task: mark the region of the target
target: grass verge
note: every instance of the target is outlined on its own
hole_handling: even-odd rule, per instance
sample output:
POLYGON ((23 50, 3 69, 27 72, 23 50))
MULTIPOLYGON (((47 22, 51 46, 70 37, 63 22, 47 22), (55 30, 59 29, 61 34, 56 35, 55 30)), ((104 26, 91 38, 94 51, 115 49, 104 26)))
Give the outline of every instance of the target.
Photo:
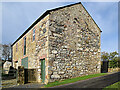
POLYGON ((47 85, 44 86, 45 88, 50 87, 61 85, 71 83, 78 81, 87 79, 101 76, 109 74, 107 73, 97 73, 99 74, 95 74, 84 76, 73 78, 64 80, 52 82, 47 84, 47 85))
POLYGON ((103 90, 112 90, 110 89, 120 90, 120 81, 118 82, 113 84, 104 88, 103 90))

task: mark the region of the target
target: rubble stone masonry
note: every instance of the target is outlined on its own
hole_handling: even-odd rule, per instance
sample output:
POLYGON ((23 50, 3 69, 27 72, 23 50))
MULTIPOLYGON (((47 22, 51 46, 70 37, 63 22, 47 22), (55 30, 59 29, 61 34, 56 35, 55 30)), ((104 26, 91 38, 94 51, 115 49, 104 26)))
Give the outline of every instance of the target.
MULTIPOLYGON (((48 15, 45 17, 39 22, 27 33, 25 35, 15 44, 13 46, 13 66, 17 68, 19 66, 23 65, 21 64, 21 60, 27 57, 28 57, 28 68, 26 69, 29 69, 28 75, 31 75, 29 76, 27 77, 31 77, 36 78, 32 81, 36 80, 37 82, 41 82, 41 63, 40 59, 46 58, 45 59, 46 62, 45 63, 46 69, 45 67, 46 73, 46 81, 44 82, 47 82, 48 74, 47 76, 48 72, 47 74, 48 70, 47 71, 48 66, 48 53, 47 55, 48 51, 48 27, 49 21, 48 23, 49 19, 48 21, 49 17, 49 15, 48 15), (24 42, 23 38, 26 36, 26 55, 24 55, 24 42), (35 39, 33 42, 33 29, 35 29, 35 39), (18 48, 17 46, 18 50, 16 52, 16 45, 17 44, 18 48), (31 72, 35 72, 33 73, 31 74, 31 72), (16 61, 17 61, 19 62, 16 63, 16 61), (17 63, 17 67, 16 66, 17 63)), ((28 81, 31 82, 33 82, 31 81, 33 80, 28 78, 28 81)))
POLYGON ((100 40, 101 32, 99 28, 85 9, 82 5, 83 4, 78 4, 71 6, 52 11, 41 20, 28 32, 18 41, 13 45, 13 66, 17 68, 19 66, 21 66, 21 60, 26 57, 28 57, 28 69, 32 69, 34 73, 30 75, 34 77, 37 82, 41 82, 41 59, 45 59, 45 83, 51 82, 64 79, 76 77, 90 74, 99 73, 100 73, 101 64, 100 43, 101 45, 100 40), (23 39, 26 35, 26 54, 25 56, 23 55, 24 43, 23 39), (34 42, 32 38, 33 36, 33 29, 35 29, 35 40, 34 42), (17 52, 16 49, 16 43, 18 47, 17 52))
POLYGON ((49 66, 50 66, 48 71, 49 73, 49 78, 50 76, 49 82, 51 82, 56 80, 69 78, 76 77, 84 75, 92 74, 96 73, 100 73, 100 62, 101 58, 100 51, 100 33, 101 33, 99 29, 96 25, 95 23, 86 11, 81 4, 80 4, 65 8, 58 10, 54 11, 50 13, 50 17, 49 34, 49 66))

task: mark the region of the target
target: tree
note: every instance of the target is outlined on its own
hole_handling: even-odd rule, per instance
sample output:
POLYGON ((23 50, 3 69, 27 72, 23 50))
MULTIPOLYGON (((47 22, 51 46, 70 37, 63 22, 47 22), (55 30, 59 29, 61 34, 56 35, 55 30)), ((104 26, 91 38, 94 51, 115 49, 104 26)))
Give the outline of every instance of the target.
POLYGON ((111 53, 110 52, 109 59, 109 67, 112 68, 118 67, 118 59, 119 61, 118 55, 119 55, 116 51, 111 53))
POLYGON ((117 58, 119 54, 115 51, 115 52, 110 53, 109 58, 109 60, 115 60, 116 58, 116 56, 117 58))
POLYGON ((105 52, 101 52, 101 57, 102 61, 108 61, 109 59, 109 53, 105 52))
POLYGON ((118 55, 119 55, 116 51, 114 52, 109 53, 105 52, 102 52, 101 55, 101 59, 104 61, 109 61, 109 68, 113 68, 118 67, 119 63, 119 59, 118 55))
POLYGON ((3 46, 2 57, 3 59, 4 57, 5 62, 7 60, 11 60, 11 44, 7 44, 9 45, 4 44, 3 46))

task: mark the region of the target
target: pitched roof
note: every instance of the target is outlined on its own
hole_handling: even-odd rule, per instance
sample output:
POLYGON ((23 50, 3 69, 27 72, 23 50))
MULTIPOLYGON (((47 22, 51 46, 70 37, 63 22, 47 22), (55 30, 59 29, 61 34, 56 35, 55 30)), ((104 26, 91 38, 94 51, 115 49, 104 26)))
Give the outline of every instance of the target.
MULTIPOLYGON (((76 3, 68 5, 61 7, 56 8, 54 9, 48 10, 39 17, 27 30, 14 42, 11 46, 12 46, 20 39, 30 30, 31 30, 31 28, 35 26, 38 22, 46 16, 52 11, 55 11, 63 8, 72 6, 77 4, 81 4, 86 11, 89 15, 90 17, 90 15, 85 8, 81 3, 82 2, 77 2, 79 3, 76 3)), ((93 19, 94 22, 100 30, 101 33, 102 31, 101 30, 95 22, 93 19)))

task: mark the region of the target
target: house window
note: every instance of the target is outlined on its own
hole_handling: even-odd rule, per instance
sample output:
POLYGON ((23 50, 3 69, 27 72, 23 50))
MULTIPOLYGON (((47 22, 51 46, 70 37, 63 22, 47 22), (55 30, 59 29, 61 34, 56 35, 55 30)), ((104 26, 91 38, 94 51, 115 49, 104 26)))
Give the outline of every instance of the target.
POLYGON ((33 42, 35 39, 35 29, 33 29, 33 42))
POLYGON ((16 45, 16 53, 18 50, 18 42, 16 45))
POLYGON ((26 37, 24 37, 24 55, 26 55, 26 37))

